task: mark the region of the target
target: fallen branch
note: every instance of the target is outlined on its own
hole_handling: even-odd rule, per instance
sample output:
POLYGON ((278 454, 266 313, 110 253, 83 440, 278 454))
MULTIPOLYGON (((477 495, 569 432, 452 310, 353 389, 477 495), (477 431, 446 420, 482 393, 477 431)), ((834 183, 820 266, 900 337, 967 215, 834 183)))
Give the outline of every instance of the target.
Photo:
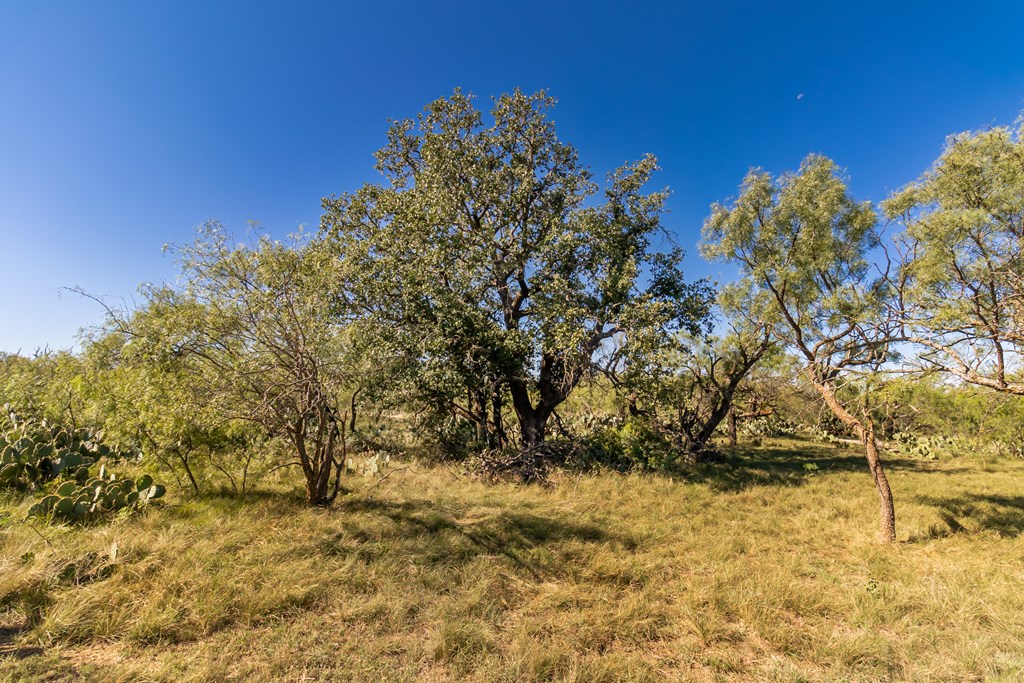
POLYGON ((374 490, 379 486, 389 477, 394 473, 410 469, 412 465, 408 465, 402 467, 389 470, 386 474, 382 476, 379 480, 365 491, 367 493, 374 490))

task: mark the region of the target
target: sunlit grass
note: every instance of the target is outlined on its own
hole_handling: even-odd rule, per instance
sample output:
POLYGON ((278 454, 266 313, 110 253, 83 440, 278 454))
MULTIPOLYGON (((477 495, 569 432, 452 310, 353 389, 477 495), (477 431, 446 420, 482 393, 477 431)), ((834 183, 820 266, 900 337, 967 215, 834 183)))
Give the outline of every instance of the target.
POLYGON ((46 539, 18 522, 26 503, 7 499, 0 545, 0 598, 7 612, 0 625, 0 675, 12 680, 291 680, 638 681, 651 680, 906 681, 1018 680, 1024 673, 1024 463, 1018 461, 893 461, 890 466, 901 542, 893 547, 877 543, 877 497, 857 452, 778 441, 679 476, 564 475, 551 488, 486 485, 449 470, 415 467, 396 473, 370 493, 351 495, 330 511, 306 510, 299 496, 282 489, 241 503, 231 499, 175 500, 142 516, 82 530, 39 528, 46 539))

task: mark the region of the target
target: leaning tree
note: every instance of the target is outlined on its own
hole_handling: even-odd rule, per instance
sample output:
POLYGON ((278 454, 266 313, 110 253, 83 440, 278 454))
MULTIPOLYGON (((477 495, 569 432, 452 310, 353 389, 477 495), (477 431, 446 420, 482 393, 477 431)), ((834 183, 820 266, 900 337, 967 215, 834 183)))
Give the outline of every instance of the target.
POLYGON ((736 426, 737 420, 771 414, 753 400, 749 412, 736 410, 736 404, 743 392, 742 387, 757 364, 773 350, 773 339, 767 326, 746 326, 738 324, 722 336, 694 339, 679 360, 679 370, 673 378, 670 396, 676 415, 676 426, 683 439, 684 446, 696 461, 709 452, 712 437, 723 422, 727 421, 731 445, 736 445, 736 426))
POLYGON ((706 321, 711 287, 683 280, 679 248, 658 249, 665 192, 643 190, 657 167, 650 156, 612 172, 602 193, 572 146, 558 139, 550 113, 554 100, 541 92, 529 96, 518 91, 496 98, 488 118, 474 106, 473 98, 458 92, 433 102, 414 120, 394 121, 376 160, 385 182, 368 184, 354 193, 323 200, 322 234, 335 248, 343 267, 344 306, 360 313, 362 334, 377 335, 393 357, 384 365, 409 368, 422 397, 475 422, 486 434, 500 433, 503 401, 509 397, 518 421, 520 446, 530 448, 543 443, 549 417, 589 373, 604 348, 613 341, 627 349, 623 363, 656 349, 680 329, 696 330, 706 321))
POLYGON ((875 213, 869 204, 855 201, 834 162, 822 156, 809 156, 797 172, 774 178, 766 172, 753 171, 745 178, 738 197, 730 205, 716 204, 705 224, 701 250, 707 258, 739 265, 744 278, 733 289, 744 294, 751 292, 747 309, 752 321, 770 325, 776 338, 805 361, 805 375, 832 413, 861 440, 880 501, 882 539, 895 541, 895 516, 891 490, 883 468, 869 405, 856 406, 845 397, 844 387, 861 372, 875 372, 885 363, 892 334, 886 301, 889 279, 882 274, 872 279, 867 254, 879 244, 875 213))

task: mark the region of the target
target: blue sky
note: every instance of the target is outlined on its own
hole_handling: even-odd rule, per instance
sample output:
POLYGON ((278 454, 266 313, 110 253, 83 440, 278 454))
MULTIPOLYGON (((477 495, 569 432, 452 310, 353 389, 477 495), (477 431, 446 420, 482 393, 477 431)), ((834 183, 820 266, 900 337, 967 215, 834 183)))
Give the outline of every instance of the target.
POLYGON ((130 297, 140 282, 174 279, 174 262, 160 252, 163 243, 187 241, 202 221, 215 217, 239 232, 253 219, 280 235, 319 221, 319 199, 375 179, 372 154, 383 142, 388 118, 412 116, 427 102, 460 86, 484 98, 513 89, 547 89, 560 100, 555 115, 561 137, 577 146, 597 175, 650 151, 664 168, 657 182, 674 190, 666 223, 689 253, 689 271, 694 277, 720 274, 697 257, 695 246, 709 203, 731 197, 747 168, 790 169, 809 152, 826 153, 847 169, 858 197, 875 200, 916 177, 937 156, 947 133, 1013 122, 1024 107, 1024 3, 723 2, 565 3, 393 2, 389 3, 161 1, 138 2, 2 0, 0 9, 0 351, 70 347, 79 328, 103 319, 97 304, 59 291, 74 285, 100 295, 130 297))

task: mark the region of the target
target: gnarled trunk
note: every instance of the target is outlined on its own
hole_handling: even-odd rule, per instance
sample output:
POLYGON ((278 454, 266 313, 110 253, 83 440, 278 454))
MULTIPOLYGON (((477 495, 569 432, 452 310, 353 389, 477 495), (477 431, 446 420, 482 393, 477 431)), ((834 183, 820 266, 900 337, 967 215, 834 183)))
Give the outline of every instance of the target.
POLYGON ((524 449, 532 448, 544 442, 545 438, 547 418, 547 414, 542 414, 536 410, 532 410, 524 414, 517 414, 521 432, 521 444, 524 449))
POLYGON ((525 383, 521 381, 511 383, 510 388, 514 408, 520 428, 520 448, 527 449, 532 448, 544 442, 547 421, 554 409, 542 401, 537 407, 533 406, 525 383))
POLYGON ((309 424, 304 416, 295 422, 287 432, 296 449, 299 464, 303 470, 306 486, 306 501, 309 506, 326 507, 331 505, 341 489, 340 480, 347 455, 345 430, 347 414, 338 420, 330 409, 322 408, 313 433, 308 432, 309 424), (335 456, 335 451, 340 438, 340 463, 335 456))

